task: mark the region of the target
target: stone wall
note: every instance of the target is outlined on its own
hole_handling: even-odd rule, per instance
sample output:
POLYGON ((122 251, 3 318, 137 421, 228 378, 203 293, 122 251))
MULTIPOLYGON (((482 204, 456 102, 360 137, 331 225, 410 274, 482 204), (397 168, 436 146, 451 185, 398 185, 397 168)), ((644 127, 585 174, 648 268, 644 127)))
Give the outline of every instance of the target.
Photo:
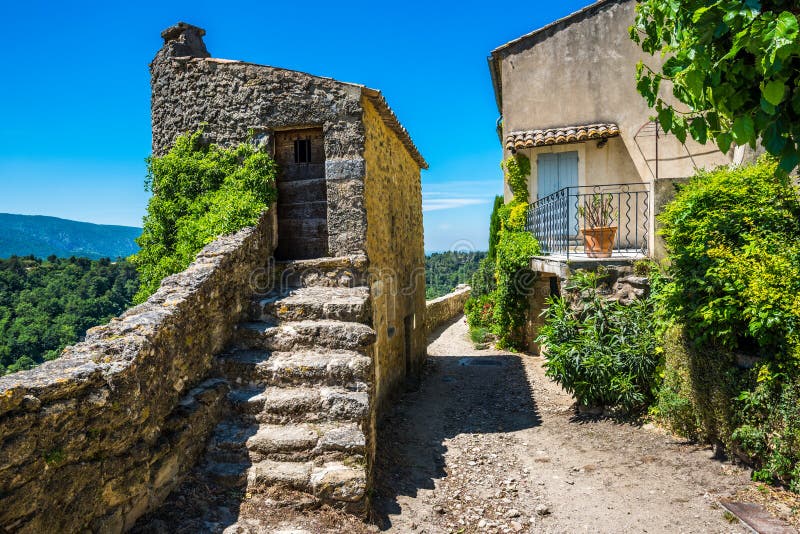
POLYGON ((543 262, 535 258, 532 262, 532 268, 537 274, 537 279, 528 297, 528 310, 526 314, 525 333, 525 341, 529 352, 540 354, 540 347, 535 341, 545 320, 542 314, 546 308, 548 298, 553 294, 563 296, 568 299, 578 300, 577 292, 569 288, 569 279, 576 270, 601 271, 604 276, 598 287, 600 295, 627 305, 636 300, 645 298, 649 295, 650 287, 649 277, 634 274, 634 261, 626 260, 602 263, 588 260, 581 264, 568 267, 565 263, 563 270, 556 272, 547 265, 548 271, 543 271, 543 262))
POLYGON ((361 86, 294 71, 242 62, 204 57, 174 57, 172 34, 166 34, 164 45, 151 64, 153 154, 164 154, 180 134, 196 130, 203 124, 208 141, 224 146, 232 146, 245 141, 252 132, 264 142, 271 143, 270 134, 276 130, 321 126, 324 136, 325 168, 328 207, 329 249, 331 256, 341 256, 365 252, 366 216, 363 200, 364 159, 364 128, 362 123, 361 86))
POLYGON ((416 373, 424 360, 426 351, 424 323, 425 309, 424 250, 421 203, 422 197, 420 167, 396 134, 389 127, 370 98, 363 97, 361 105, 364 111, 363 119, 366 135, 364 158, 366 163, 365 200, 367 215, 367 254, 369 258, 373 314, 373 326, 377 335, 374 352, 376 380, 376 410, 380 410, 388 395, 410 374, 416 373))
POLYGON ((426 335, 429 335, 438 328, 464 313, 464 304, 469 297, 471 292, 471 287, 461 284, 453 292, 438 298, 426 301, 425 326, 426 335))
POLYGON ((194 463, 218 419, 227 386, 222 380, 207 380, 213 357, 226 346, 253 293, 252 284, 274 251, 275 225, 274 209, 264 213, 258 225, 221 238, 204 248, 187 270, 164 280, 159 290, 145 303, 132 308, 106 325, 89 330, 86 341, 65 349, 63 356, 37 368, 0 378, 0 521, 0 530, 19 533, 92 532, 115 533, 130 527, 138 517, 159 504, 194 463))

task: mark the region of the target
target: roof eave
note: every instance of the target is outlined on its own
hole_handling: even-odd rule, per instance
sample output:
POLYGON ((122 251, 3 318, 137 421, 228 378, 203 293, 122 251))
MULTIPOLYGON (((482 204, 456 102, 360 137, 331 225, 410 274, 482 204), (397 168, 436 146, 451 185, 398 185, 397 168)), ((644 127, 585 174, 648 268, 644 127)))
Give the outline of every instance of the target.
POLYGON ((368 98, 377 109, 385 125, 389 128, 396 134, 411 156, 421 169, 428 169, 429 165, 418 150, 406 128, 402 125, 394 112, 389 106, 381 92, 378 90, 369 88, 365 86, 361 86, 362 95, 368 98))
POLYGON ((493 52, 487 58, 488 67, 489 67, 496 105, 501 117, 503 113, 502 106, 502 73, 500 67, 499 57, 493 52))
POLYGON ((599 0, 583 8, 533 31, 512 40, 496 48, 492 52, 492 56, 499 56, 508 49, 518 44, 550 30, 558 26, 569 22, 582 16, 586 16, 608 4, 628 0, 599 0))

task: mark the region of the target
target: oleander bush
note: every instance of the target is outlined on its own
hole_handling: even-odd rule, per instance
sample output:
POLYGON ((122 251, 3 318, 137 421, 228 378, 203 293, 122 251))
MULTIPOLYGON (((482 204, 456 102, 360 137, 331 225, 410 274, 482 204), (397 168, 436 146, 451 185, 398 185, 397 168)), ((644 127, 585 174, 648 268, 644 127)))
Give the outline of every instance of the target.
MULTIPOLYGON (((565 288, 567 295, 559 297, 550 297, 544 314, 545 322, 536 341, 544 346, 546 375, 560 384, 581 406, 619 408, 632 412, 644 409, 652 399, 656 384, 656 371, 659 361, 655 320, 655 297, 651 296, 624 305, 600 293, 599 284, 606 275, 602 272, 576 271, 565 288)), ((654 276, 653 285, 657 287, 658 283, 654 276)))

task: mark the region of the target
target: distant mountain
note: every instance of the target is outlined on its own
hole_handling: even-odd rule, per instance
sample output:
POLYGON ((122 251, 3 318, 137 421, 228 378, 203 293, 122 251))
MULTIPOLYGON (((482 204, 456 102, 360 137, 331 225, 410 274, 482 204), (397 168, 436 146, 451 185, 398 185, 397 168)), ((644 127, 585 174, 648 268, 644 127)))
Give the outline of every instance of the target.
POLYGON ((134 241, 142 232, 141 228, 109 225, 100 225, 45 216, 35 216, 0 213, 0 258, 7 258, 13 255, 24 256, 32 254, 43 259, 50 255, 61 257, 80 256, 95 259, 103 257, 126 257, 138 251, 138 246, 134 241))

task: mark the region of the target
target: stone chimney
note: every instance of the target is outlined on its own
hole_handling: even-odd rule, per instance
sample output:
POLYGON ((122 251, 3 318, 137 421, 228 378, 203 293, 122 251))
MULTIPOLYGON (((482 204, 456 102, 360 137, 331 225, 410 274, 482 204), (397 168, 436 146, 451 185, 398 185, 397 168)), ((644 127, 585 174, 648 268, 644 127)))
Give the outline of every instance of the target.
POLYGON ((191 57, 206 58, 210 56, 203 41, 205 30, 196 26, 183 22, 180 22, 162 31, 161 36, 164 40, 164 45, 157 55, 169 57, 191 57))

